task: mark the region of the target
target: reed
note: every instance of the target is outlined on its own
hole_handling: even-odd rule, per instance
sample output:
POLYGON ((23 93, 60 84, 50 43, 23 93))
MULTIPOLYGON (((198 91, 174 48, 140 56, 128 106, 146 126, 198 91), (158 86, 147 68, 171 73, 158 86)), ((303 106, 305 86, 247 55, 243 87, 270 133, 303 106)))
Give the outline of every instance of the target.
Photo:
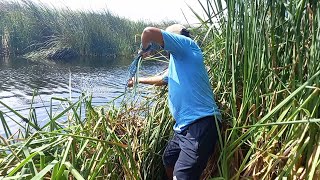
POLYGON ((9 34, 9 42, 11 54, 16 55, 25 55, 31 58, 49 58, 54 59, 71 58, 77 56, 104 56, 122 54, 132 54, 138 48, 134 38, 136 34, 140 34, 147 23, 139 22, 135 22, 117 16, 112 14, 108 11, 102 12, 89 12, 73 11, 66 9, 60 9, 50 8, 42 4, 36 4, 28 0, 19 2, 10 2, 0 1, 0 12, 1 16, 0 23, 0 32, 3 37, 6 29, 9 34))
POLYGON ((320 141, 319 131, 320 113, 319 105, 320 79, 319 43, 320 33, 320 10, 318 1, 267 1, 261 0, 251 1, 233 0, 224 2, 220 0, 209 0, 201 4, 206 15, 197 31, 198 35, 197 40, 201 43, 205 53, 206 62, 210 69, 210 77, 219 103, 224 116, 226 127, 221 136, 219 156, 210 163, 217 164, 207 177, 214 176, 226 179, 243 179, 247 178, 260 179, 313 179, 320 176, 319 155, 320 151, 319 147, 320 141))
POLYGON ((136 100, 128 102, 117 109, 112 103, 99 107, 93 107, 90 96, 83 95, 77 102, 70 102, 69 100, 61 98, 52 98, 52 101, 56 101, 60 102, 59 108, 51 106, 47 110, 49 119, 46 124, 40 126, 35 123, 34 109, 30 106, 30 113, 28 117, 25 117, 6 105, 6 104, 0 101, 1 104, 20 118, 24 120, 19 131, 15 133, 12 132, 4 119, 5 112, 0 112, 0 119, 5 130, 7 138, 1 137, 0 154, 0 175, 6 179, 16 179, 20 178, 33 179, 70 179, 68 178, 83 179, 159 179, 163 178, 164 172, 161 162, 161 155, 167 139, 170 135, 173 121, 169 113, 163 93, 159 92, 156 96, 150 98, 145 101, 136 100))

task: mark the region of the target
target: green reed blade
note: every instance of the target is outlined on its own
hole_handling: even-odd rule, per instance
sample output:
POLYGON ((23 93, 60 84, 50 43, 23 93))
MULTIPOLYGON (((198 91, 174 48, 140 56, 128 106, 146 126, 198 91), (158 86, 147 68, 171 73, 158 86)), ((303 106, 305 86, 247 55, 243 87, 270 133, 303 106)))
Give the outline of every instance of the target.
POLYGON ((63 164, 65 164, 67 168, 71 173, 77 180, 84 180, 84 179, 76 169, 74 169, 74 168, 71 164, 70 162, 66 162, 63 164))
POLYGON ((35 156, 39 153, 37 152, 35 152, 33 153, 27 157, 17 165, 14 169, 9 172, 8 176, 12 176, 25 165, 35 156))
POLYGON ((40 128, 35 125, 26 118, 24 117, 19 113, 13 109, 11 108, 1 101, 0 100, 0 104, 1 104, 9 110, 20 118, 24 121, 29 125, 35 129, 38 130, 40 130, 40 128))
POLYGON ((38 173, 30 180, 37 180, 43 178, 55 165, 59 162, 56 160, 54 160, 51 162, 38 173))
POLYGON ((0 118, 2 125, 3 129, 4 129, 7 139, 12 136, 12 134, 9 127, 8 126, 8 125, 3 115, 3 113, 4 112, 0 111, 0 118))
POLYGON ((308 175, 310 176, 307 178, 311 180, 314 179, 315 176, 316 178, 315 174, 316 175, 315 173, 318 166, 318 170, 319 168, 320 151, 320 141, 318 138, 318 142, 316 146, 317 148, 317 149, 316 153, 314 157, 314 161, 312 162, 311 169, 308 175))
MULTIPOLYGON (((32 159, 30 159, 28 163, 29 168, 33 176, 35 176, 38 172, 32 159)), ((26 158, 30 156, 30 153, 28 149, 26 148, 28 147, 23 147, 23 152, 26 158)))

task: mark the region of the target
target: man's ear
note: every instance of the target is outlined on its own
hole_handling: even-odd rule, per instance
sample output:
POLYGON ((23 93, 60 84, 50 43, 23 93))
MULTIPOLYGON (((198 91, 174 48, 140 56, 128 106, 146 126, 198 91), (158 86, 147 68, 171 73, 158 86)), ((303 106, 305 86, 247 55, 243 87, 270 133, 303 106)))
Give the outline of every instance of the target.
POLYGON ((191 37, 190 34, 190 32, 186 29, 182 29, 181 31, 181 35, 183 35, 187 37, 191 37))

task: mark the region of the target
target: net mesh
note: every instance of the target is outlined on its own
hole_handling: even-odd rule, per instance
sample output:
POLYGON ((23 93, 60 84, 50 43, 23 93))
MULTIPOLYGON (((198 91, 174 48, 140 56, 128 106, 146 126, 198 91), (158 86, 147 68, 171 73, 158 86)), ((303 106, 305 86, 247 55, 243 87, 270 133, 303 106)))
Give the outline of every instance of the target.
MULTIPOLYGON (((138 69, 138 65, 140 61, 143 58, 141 57, 143 56, 140 55, 136 56, 136 57, 130 65, 128 69, 128 76, 126 80, 127 80, 125 90, 126 93, 128 87, 129 81, 130 80, 134 77, 136 76, 137 71, 138 69)), ((135 82, 137 79, 135 78, 135 82)), ((136 84, 136 82, 133 83, 136 84)))

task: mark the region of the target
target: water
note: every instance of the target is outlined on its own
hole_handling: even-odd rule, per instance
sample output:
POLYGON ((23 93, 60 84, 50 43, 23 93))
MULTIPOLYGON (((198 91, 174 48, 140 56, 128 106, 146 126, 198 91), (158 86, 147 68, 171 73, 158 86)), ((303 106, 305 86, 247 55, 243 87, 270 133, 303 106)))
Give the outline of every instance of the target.
MULTIPOLYGON (((11 107, 27 118, 32 100, 34 90, 38 90, 38 94, 33 101, 33 107, 35 107, 38 119, 45 121, 49 118, 45 110, 50 106, 50 99, 53 97, 66 98, 70 98, 70 86, 71 88, 71 99, 75 102, 83 91, 88 91, 92 93, 93 97, 92 101, 94 105, 104 105, 113 100, 124 92, 126 80, 128 74, 127 69, 134 57, 125 57, 117 58, 81 58, 72 60, 54 61, 43 60, 39 61, 33 61, 21 58, 5 59, 0 59, 0 101, 11 107), (68 84, 71 79, 71 86, 68 84)), ((141 68, 140 75, 145 76, 159 73, 165 69, 168 64, 152 61, 146 61, 141 68)), ((17 121, 22 122, 20 118, 16 117, 6 108, 0 104, 0 110, 17 121)), ((15 130, 19 128, 15 122, 6 117, 6 120, 10 128, 15 130)), ((2 124, 0 124, 0 135, 4 134, 2 124)))

